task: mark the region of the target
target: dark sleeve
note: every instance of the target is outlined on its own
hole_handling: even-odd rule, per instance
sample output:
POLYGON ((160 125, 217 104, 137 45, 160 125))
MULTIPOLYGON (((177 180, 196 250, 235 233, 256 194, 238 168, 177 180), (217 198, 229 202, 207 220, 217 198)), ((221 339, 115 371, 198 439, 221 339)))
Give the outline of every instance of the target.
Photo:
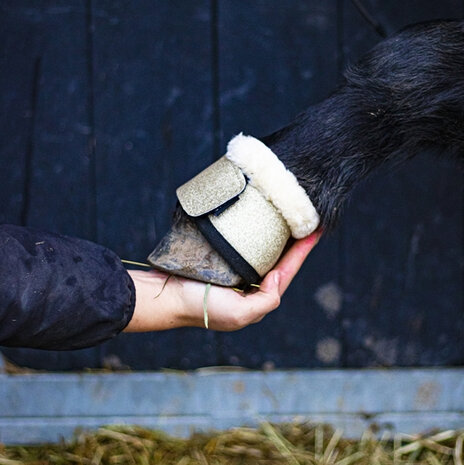
POLYGON ((135 291, 133 282, 117 256, 106 248, 84 240, 48 233, 11 225, 0 225, 0 345, 59 350, 77 349, 95 345, 113 337, 123 330, 132 317, 135 303, 135 291))

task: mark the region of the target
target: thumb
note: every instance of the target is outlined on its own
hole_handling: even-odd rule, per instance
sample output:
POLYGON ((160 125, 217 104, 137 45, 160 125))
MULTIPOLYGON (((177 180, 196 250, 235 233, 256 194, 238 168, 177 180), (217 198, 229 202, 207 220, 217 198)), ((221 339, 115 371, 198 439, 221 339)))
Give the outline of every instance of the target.
POLYGON ((281 295, 279 290, 281 279, 281 275, 279 271, 273 270, 268 273, 261 284, 258 292, 251 294, 247 296, 248 302, 251 304, 255 314, 255 318, 262 318, 267 313, 277 308, 280 304, 281 295))
POLYGON ((269 271, 261 283, 258 291, 268 294, 279 293, 279 291, 281 280, 281 274, 279 270, 273 270, 269 271))

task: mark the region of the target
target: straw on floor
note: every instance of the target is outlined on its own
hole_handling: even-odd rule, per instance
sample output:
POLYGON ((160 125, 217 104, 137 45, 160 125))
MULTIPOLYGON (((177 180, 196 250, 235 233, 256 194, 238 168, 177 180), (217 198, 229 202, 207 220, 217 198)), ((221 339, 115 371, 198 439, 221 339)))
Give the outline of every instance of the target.
POLYGON ((399 465, 405 464, 450 465, 463 465, 464 430, 458 431, 452 430, 436 432, 421 436, 384 434, 378 437, 371 431, 367 431, 359 441, 345 439, 342 432, 323 425, 299 424, 287 424, 275 425, 263 422, 259 428, 236 428, 224 432, 195 434, 188 439, 173 438, 163 433, 134 426, 112 426, 101 428, 93 433, 80 433, 71 441, 53 445, 27 446, 0 446, 0 465, 18 465, 22 464, 37 465, 57 464, 112 465, 116 464, 147 465, 155 464, 178 465, 241 465, 245 464, 288 465, 350 465, 354 464, 399 465))

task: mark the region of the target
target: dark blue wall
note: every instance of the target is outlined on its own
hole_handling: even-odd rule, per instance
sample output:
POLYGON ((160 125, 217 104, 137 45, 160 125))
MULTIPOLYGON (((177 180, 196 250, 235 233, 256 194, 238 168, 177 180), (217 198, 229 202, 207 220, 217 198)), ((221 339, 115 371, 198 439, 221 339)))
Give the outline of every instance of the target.
MULTIPOLYGON (((0 0, 0 162, 0 222, 23 224, 91 239, 111 248, 124 258, 142 261, 168 228, 178 186, 223 153, 227 141, 240 130, 259 137, 281 126, 306 107, 326 97, 334 89, 343 67, 381 40, 349 0, 137 0, 0 0)), ((125 335, 94 349, 64 353, 5 349, 6 356, 25 366, 58 370, 121 365, 143 370, 164 367, 188 369, 206 365, 240 365, 250 367, 352 367, 365 366, 458 365, 464 362, 462 175, 450 161, 433 159, 424 155, 397 169, 379 173, 356 191, 337 232, 322 241, 285 297, 281 308, 259 324, 230 335, 191 328, 155 334, 125 335)), ((463 0, 364 0, 363 4, 390 34, 406 24, 434 18, 463 18, 463 0)))

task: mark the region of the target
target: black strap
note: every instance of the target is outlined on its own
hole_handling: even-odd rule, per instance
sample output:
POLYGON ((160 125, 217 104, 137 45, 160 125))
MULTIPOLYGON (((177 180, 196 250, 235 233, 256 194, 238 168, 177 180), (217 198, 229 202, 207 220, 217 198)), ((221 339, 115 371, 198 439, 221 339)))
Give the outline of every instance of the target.
POLYGON ((256 284, 260 282, 261 278, 254 268, 232 247, 210 221, 207 214, 202 216, 192 218, 196 223, 200 231, 205 237, 213 248, 224 258, 234 271, 240 275, 248 285, 251 284, 256 284))

